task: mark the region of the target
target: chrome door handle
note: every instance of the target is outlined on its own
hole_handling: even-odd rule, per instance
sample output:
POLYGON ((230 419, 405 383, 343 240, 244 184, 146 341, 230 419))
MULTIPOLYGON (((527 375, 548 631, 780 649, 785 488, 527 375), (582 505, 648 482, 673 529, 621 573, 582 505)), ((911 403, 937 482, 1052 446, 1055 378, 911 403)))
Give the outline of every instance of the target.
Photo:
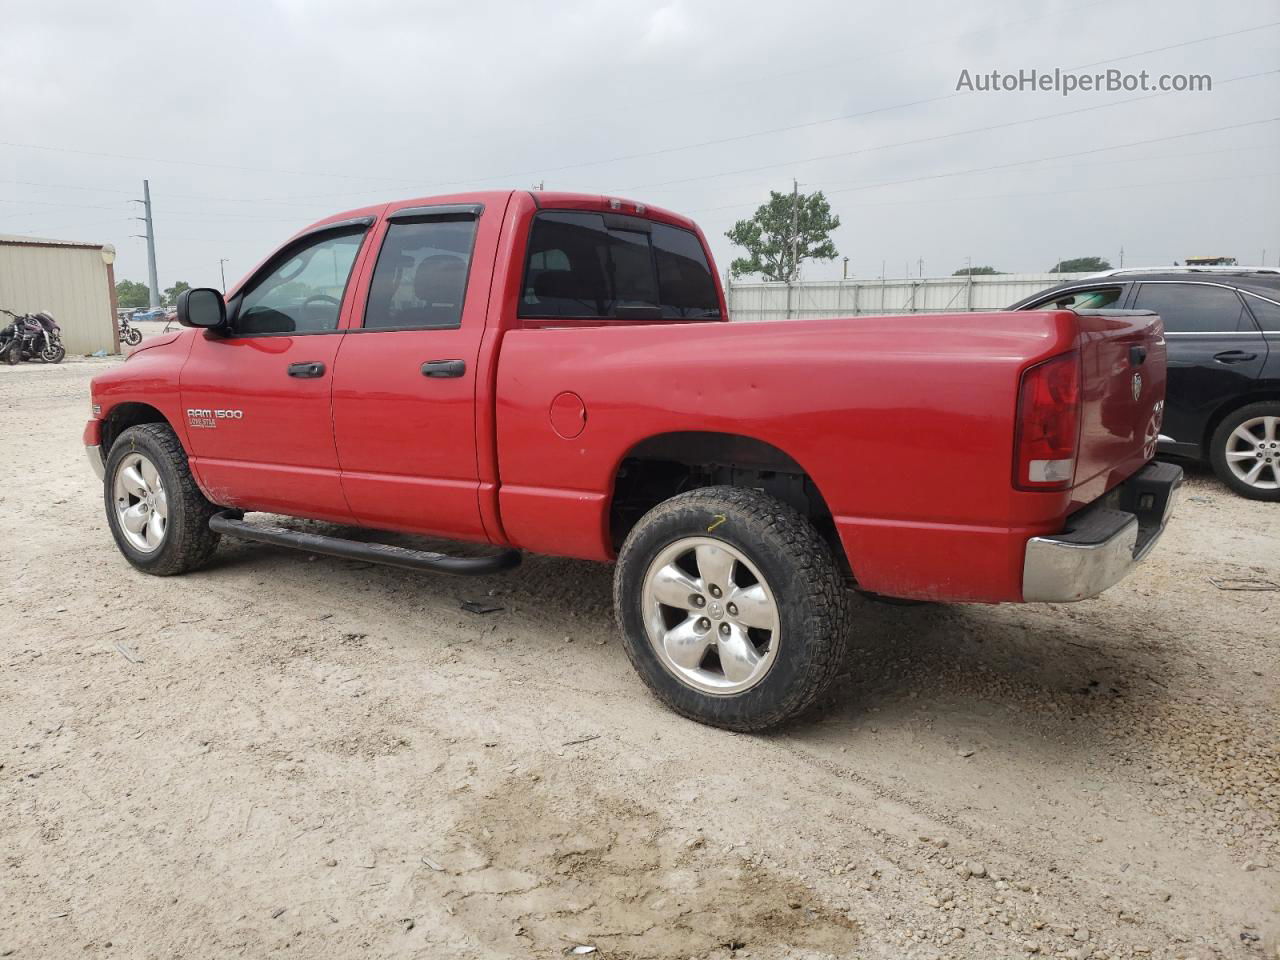
POLYGON ((1231 350, 1218 353, 1214 355, 1213 359, 1219 362, 1229 364, 1250 361, 1256 359, 1257 354, 1238 350, 1231 350))

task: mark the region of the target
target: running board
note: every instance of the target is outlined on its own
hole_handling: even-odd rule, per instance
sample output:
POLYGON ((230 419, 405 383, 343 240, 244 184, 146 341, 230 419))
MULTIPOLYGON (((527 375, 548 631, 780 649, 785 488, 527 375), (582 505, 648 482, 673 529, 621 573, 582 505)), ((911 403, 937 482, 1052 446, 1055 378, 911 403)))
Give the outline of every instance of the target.
POLYGON ((375 563, 413 570, 471 576, 495 574, 512 569, 521 562, 521 552, 507 549, 485 557, 460 557, 384 544, 368 543, 318 534, 297 531, 277 526, 257 525, 245 522, 237 511, 225 511, 210 517, 209 528, 215 532, 242 539, 302 550, 316 554, 375 563))

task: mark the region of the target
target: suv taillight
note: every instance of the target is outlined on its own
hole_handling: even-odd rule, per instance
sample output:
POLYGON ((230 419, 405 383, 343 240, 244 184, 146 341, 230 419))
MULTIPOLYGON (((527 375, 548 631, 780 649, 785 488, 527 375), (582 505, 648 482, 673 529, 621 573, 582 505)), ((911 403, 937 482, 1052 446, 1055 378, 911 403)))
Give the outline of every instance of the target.
POLYGON ((1014 484, 1018 489, 1037 490, 1065 489, 1070 486, 1074 475, 1078 444, 1081 397, 1080 355, 1073 351, 1033 365, 1023 373, 1019 391, 1016 426, 1014 484))

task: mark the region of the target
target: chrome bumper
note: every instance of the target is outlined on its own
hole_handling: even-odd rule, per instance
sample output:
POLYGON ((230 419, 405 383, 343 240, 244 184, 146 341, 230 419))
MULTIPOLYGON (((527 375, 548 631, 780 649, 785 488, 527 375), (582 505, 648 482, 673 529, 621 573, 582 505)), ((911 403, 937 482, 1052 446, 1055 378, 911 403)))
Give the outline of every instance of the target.
POLYGON ((1059 535, 1031 538, 1027 543, 1023 576, 1023 599, 1027 602, 1071 602, 1095 597, 1122 579, 1147 555, 1162 534, 1171 515, 1182 481, 1182 469, 1174 464, 1151 463, 1099 501, 1068 517, 1066 530, 1059 535))
POLYGON ((105 465, 100 452, 100 447, 97 445, 89 445, 85 447, 87 457, 95 474, 100 481, 104 480, 105 472, 105 465))

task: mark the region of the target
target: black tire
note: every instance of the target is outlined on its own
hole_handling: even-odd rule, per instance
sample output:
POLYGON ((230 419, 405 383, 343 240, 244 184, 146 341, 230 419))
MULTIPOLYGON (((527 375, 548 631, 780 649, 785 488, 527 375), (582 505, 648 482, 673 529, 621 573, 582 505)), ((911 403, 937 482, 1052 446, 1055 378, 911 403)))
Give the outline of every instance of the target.
POLYGON ((40 353, 40 358, 42 362, 55 364, 59 363, 65 358, 66 354, 65 347, 61 344, 56 344, 40 353))
POLYGON ((187 573, 203 566, 212 558, 221 536, 209 528, 209 518, 221 509, 206 499, 191 474, 186 454, 173 430, 165 423, 148 423, 126 429, 113 443, 106 462, 104 488, 104 502, 109 525, 120 551, 135 568, 152 575, 165 576, 187 573), (122 460, 134 452, 144 454, 155 467, 162 481, 168 508, 167 526, 160 546, 149 552, 140 551, 129 542, 121 529, 114 499, 115 478, 122 460))
POLYGON ((123 339, 126 344, 130 346, 136 346, 142 341, 142 333, 137 328, 130 328, 124 336, 123 339))
POLYGON ((6 365, 17 365, 21 360, 21 344, 16 340, 9 343, 0 354, 0 358, 6 365))
POLYGON ((614 579, 615 608, 628 657, 645 683, 658 698, 681 715, 706 724, 744 732, 758 731, 781 724, 806 710, 827 690, 846 658, 848 605, 843 581, 830 548, 807 519, 783 502, 754 490, 723 486, 694 490, 669 499, 647 513, 631 531, 620 552, 614 579), (666 549, 683 538, 719 540, 740 552, 761 574, 773 596, 778 615, 777 647, 765 676, 741 692, 724 695, 704 692, 680 679, 663 664, 648 637, 643 606, 644 583, 650 567, 666 549))
POLYGON ((1236 493, 1247 498, 1261 501, 1280 502, 1280 431, 1276 431, 1277 437, 1264 451, 1264 464, 1266 455, 1271 457, 1271 470, 1265 467, 1260 477, 1266 482, 1277 482, 1277 487, 1270 489, 1251 485, 1232 471, 1227 460, 1228 446, 1236 429, 1248 421, 1261 417, 1280 417, 1280 401, 1264 401, 1247 405, 1229 414, 1216 428, 1210 442, 1210 461, 1215 473, 1222 482, 1236 493))

